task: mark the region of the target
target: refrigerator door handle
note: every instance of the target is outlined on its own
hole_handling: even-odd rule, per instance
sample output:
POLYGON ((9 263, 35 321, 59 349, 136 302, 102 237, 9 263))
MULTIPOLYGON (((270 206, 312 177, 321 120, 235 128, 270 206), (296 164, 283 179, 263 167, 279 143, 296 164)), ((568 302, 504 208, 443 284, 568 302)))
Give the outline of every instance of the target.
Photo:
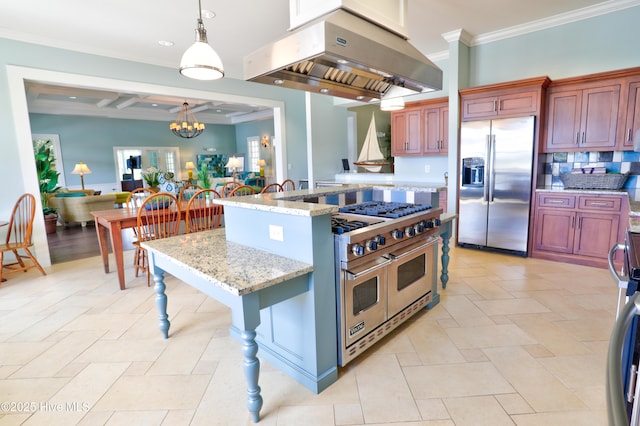
POLYGON ((489 167, 484 167, 483 196, 485 202, 489 202, 489 197, 490 175, 490 171, 491 167, 489 159, 491 158, 492 149, 491 148, 491 135, 486 135, 486 142, 485 161, 489 167))
POLYGON ((488 191, 488 197, 487 202, 494 202, 495 182, 495 174, 494 170, 495 164, 495 153, 496 149, 495 144, 495 134, 488 137, 489 143, 489 147, 490 153, 488 158, 489 164, 487 175, 488 175, 488 185, 487 183, 488 191))

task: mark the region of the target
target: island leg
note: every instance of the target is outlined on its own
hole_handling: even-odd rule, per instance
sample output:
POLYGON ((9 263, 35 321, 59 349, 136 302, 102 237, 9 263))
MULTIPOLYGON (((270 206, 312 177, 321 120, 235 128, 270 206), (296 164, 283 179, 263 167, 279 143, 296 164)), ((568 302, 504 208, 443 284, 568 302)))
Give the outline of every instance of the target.
POLYGON ((158 326, 164 338, 167 339, 170 326, 170 323, 168 319, 167 308, 167 297, 165 292, 166 286, 164 282, 164 271, 156 267, 155 267, 153 272, 154 288, 156 295, 156 304, 159 315, 159 324, 158 326))
POLYGON ((449 278, 448 275, 448 265, 450 257, 448 253, 450 252, 449 242, 450 238, 448 232, 445 237, 443 234, 442 243, 443 241, 442 248, 442 252, 441 261, 442 265, 441 274, 441 278, 442 288, 445 289, 449 278))
POLYGON ((255 341, 256 333, 254 330, 245 330, 241 333, 242 341, 242 350, 244 357, 243 366, 244 372, 247 382, 247 400, 246 405, 252 417, 253 422, 256 423, 259 421, 259 412, 263 404, 263 400, 260 393, 261 389, 258 383, 260 366, 260 362, 256 355, 258 351, 258 346, 255 341))

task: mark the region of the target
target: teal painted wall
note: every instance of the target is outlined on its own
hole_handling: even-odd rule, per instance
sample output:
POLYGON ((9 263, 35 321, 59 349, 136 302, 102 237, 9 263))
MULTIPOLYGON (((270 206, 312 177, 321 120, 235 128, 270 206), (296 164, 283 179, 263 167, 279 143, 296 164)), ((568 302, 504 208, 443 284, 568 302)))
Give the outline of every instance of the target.
POLYGON ((77 116, 42 114, 30 114, 31 127, 32 133, 59 134, 66 181, 68 185, 79 184, 79 177, 70 174, 75 164, 81 161, 88 164, 93 173, 85 178, 87 183, 96 184, 111 183, 116 180, 113 146, 179 147, 180 151, 181 168, 186 161, 196 161, 196 154, 206 153, 202 147, 216 147, 216 153, 227 154, 236 152, 236 130, 234 125, 216 125, 208 124, 202 135, 193 139, 180 139, 169 131, 167 122, 77 116))
MULTIPOLYGON (((273 145, 270 138, 274 135, 274 128, 273 119, 253 122, 249 122, 236 125, 236 152, 247 154, 247 138, 257 136, 261 138, 264 136, 269 136, 269 143, 267 148, 260 146, 260 158, 265 160, 267 163, 266 170, 270 170, 272 163, 272 151, 273 145)), ((248 164, 245 164, 245 168, 248 168, 248 164)), ((248 155, 244 158, 248 159, 248 155)), ((266 175, 270 175, 268 171, 266 175)))

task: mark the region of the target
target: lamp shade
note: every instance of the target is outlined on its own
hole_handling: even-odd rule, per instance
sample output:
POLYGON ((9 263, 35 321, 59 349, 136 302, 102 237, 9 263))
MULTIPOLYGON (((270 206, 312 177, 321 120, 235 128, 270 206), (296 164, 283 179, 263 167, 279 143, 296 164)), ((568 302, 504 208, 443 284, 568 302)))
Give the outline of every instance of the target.
POLYGON ((187 77, 200 80, 213 80, 222 78, 224 74, 222 62, 218 54, 206 43, 196 41, 191 47, 186 50, 182 57, 180 65, 180 73, 187 77))
POLYGON ((257 165, 261 167, 264 167, 266 165, 266 161, 264 159, 260 159, 257 161, 257 165))
POLYGON ((242 166, 242 165, 239 158, 234 156, 233 156, 231 157, 230 157, 225 167, 228 168, 236 169, 242 166))
POLYGON ((89 174, 93 173, 91 171, 86 164, 85 164, 81 162, 76 164, 72 172, 72 174, 78 174, 80 175, 89 174))
POLYGON ((195 167, 194 163, 190 161, 188 162, 186 162, 185 167, 187 169, 194 169, 195 167))

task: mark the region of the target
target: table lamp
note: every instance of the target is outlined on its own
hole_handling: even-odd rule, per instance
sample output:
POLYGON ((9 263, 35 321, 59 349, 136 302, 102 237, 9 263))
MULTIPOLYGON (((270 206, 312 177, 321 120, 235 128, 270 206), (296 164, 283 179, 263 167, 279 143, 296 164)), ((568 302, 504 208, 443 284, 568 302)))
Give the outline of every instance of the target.
POLYGON ((259 159, 257 162, 260 168, 259 171, 261 177, 263 177, 265 174, 264 166, 266 165, 266 161, 263 159, 259 159))
POLYGON ((225 166, 226 168, 231 169, 232 173, 233 180, 235 181, 236 179, 236 173, 237 169, 241 167, 242 165, 239 158, 234 156, 230 157, 226 165, 225 166))
POLYGON ((195 167, 194 163, 190 161, 188 161, 187 163, 186 161, 185 167, 188 171, 188 179, 190 183, 191 183, 193 176, 193 170, 195 167))
POLYGON ((91 171, 86 164, 85 164, 81 162, 76 164, 72 172, 72 174, 79 174, 81 178, 82 191, 83 190, 85 190, 84 180, 84 176, 85 174, 89 174, 93 173, 91 171))

